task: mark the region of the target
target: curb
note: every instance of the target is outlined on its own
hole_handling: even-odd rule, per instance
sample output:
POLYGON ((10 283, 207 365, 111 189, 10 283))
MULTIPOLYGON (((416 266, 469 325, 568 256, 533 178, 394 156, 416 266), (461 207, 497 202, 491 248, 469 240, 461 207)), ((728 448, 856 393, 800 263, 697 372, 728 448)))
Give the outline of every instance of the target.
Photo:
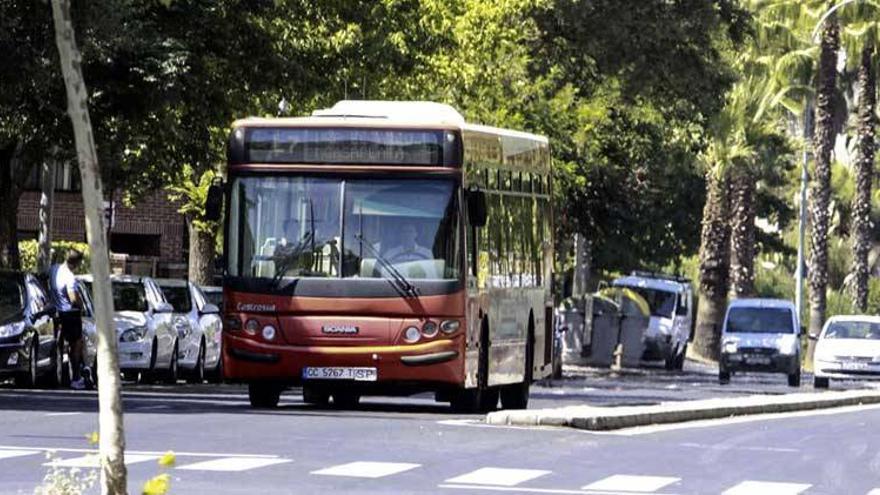
POLYGON ((780 396, 756 395, 745 397, 661 403, 649 406, 600 407, 592 406, 574 406, 552 409, 521 410, 499 411, 486 415, 486 423, 492 425, 545 426, 570 427, 594 431, 604 431, 658 424, 663 424, 761 414, 780 413, 880 403, 880 391, 842 391, 834 392, 789 394, 780 396))

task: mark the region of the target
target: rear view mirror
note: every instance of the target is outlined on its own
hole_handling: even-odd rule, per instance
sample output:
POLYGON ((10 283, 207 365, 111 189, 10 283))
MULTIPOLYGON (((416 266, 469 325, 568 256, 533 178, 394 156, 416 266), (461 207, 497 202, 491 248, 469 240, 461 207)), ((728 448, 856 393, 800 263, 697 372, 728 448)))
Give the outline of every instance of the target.
POLYGON ((205 315, 208 314, 217 314, 221 313, 219 307, 213 304, 209 303, 208 303, 204 305, 202 309, 201 314, 205 315))
POLYGON ((469 220, 470 224, 474 227, 485 227, 487 220, 487 209, 485 193, 477 189, 472 189, 467 192, 467 205, 469 220))
POLYGON ((223 199, 223 189, 222 184, 218 179, 209 187, 205 204, 205 219, 209 221, 219 221, 222 213, 223 199))
POLYGON ((173 308, 171 304, 165 302, 163 303, 159 303, 156 308, 156 312, 161 313, 171 313, 173 312, 173 308))

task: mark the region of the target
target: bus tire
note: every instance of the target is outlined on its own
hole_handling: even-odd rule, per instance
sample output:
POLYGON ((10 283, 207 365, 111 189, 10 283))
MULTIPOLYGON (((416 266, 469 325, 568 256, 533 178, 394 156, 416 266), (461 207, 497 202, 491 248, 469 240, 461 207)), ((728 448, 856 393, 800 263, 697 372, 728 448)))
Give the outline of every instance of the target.
POLYGON ((352 392, 335 392, 332 396, 334 407, 340 409, 354 409, 358 407, 360 402, 360 395, 352 392))
POLYGON ((326 407, 329 403, 330 395, 326 392, 311 386, 303 386, 302 391, 303 402, 306 404, 322 407, 326 407))
POLYGON ((490 412, 497 409, 499 398, 499 388, 485 388, 463 389, 453 393, 450 401, 453 412, 468 414, 474 414, 490 412))
POLYGON ((534 361, 534 326, 533 319, 530 315, 526 341, 524 373, 522 382, 503 386, 500 392, 501 404, 503 409, 527 409, 530 391, 530 384, 532 380, 534 361))
POLYGON ((250 403, 253 408, 268 409, 277 407, 282 390, 281 386, 271 383, 250 383, 248 386, 248 395, 250 403))

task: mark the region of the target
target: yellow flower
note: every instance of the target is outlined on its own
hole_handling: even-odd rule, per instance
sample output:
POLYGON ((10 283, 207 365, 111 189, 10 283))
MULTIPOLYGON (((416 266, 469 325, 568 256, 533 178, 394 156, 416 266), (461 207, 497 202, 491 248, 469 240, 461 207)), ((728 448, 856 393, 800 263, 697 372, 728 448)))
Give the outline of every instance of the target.
POLYGON ((143 486, 142 495, 165 495, 168 491, 170 487, 170 475, 166 474, 161 474, 147 481, 143 486))
POLYGON ((94 445, 98 444, 99 440, 99 434, 96 430, 86 435, 86 439, 90 444, 94 445))
POLYGON ((169 467, 174 465, 176 461, 176 455, 171 451, 167 451, 158 461, 159 465, 165 467, 169 467))

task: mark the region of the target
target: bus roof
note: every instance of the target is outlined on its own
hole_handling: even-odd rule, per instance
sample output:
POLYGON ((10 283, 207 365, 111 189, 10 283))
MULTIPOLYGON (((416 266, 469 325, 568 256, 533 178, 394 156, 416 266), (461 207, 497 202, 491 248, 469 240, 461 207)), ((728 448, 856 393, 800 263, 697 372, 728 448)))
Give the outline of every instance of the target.
POLYGON ((233 128, 244 127, 365 127, 420 128, 459 130, 548 143, 546 136, 488 126, 466 123, 464 117, 450 105, 427 101, 404 101, 342 100, 329 109, 316 110, 311 116, 272 118, 251 117, 237 120, 233 123, 233 128))

